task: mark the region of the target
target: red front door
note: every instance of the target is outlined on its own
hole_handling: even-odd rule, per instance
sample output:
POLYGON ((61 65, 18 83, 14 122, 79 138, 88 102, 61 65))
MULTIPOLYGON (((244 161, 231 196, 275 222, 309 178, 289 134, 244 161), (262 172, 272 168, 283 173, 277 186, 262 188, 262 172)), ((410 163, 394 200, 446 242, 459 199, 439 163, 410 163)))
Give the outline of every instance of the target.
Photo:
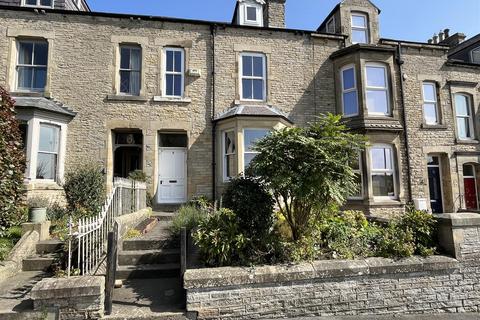
POLYGON ((466 203, 466 209, 475 210, 479 209, 478 208, 476 190, 476 183, 475 178, 471 177, 473 178, 464 178, 465 199, 466 203))

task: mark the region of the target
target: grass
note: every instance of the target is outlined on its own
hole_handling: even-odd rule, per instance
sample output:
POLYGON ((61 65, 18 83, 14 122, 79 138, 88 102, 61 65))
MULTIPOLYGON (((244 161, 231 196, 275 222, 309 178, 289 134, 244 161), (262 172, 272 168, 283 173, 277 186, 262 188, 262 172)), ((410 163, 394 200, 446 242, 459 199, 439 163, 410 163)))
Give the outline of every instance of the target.
POLYGON ((12 249, 21 237, 21 227, 15 226, 16 227, 12 227, 7 230, 4 237, 0 237, 0 261, 4 261, 8 256, 8 255, 12 249))

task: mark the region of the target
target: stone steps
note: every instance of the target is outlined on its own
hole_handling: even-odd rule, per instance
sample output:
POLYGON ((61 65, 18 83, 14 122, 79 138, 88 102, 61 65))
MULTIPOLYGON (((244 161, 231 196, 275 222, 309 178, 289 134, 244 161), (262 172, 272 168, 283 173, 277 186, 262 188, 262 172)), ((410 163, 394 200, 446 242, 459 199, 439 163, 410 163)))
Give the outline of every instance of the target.
POLYGON ((27 258, 22 261, 22 271, 46 271, 50 268, 52 264, 56 262, 57 258, 57 254, 53 254, 49 253, 51 254, 34 255, 27 258))
POLYGON ((151 312, 153 313, 146 313, 142 315, 134 315, 136 314, 128 315, 116 315, 106 316, 102 319, 115 320, 188 320, 185 313, 183 312, 177 312, 179 313, 171 312, 159 313, 155 313, 151 312))
POLYGON ((173 263, 179 263, 180 259, 180 253, 179 249, 159 249, 155 250, 147 250, 125 251, 119 252, 118 257, 118 262, 119 266, 136 265, 152 264, 173 263))
POLYGON ((61 250, 64 243, 62 241, 54 239, 49 239, 51 240, 46 240, 38 242, 36 246, 36 252, 39 254, 51 253, 55 253, 61 250))
POLYGON ((167 237, 159 238, 144 238, 128 239, 123 241, 122 247, 124 251, 136 251, 151 250, 172 249, 176 249, 180 248, 180 244, 178 240, 167 237))
POLYGON ((118 266, 116 273, 116 278, 121 280, 130 279, 147 279, 170 278, 180 277, 180 263, 165 263, 163 264, 150 264, 136 265, 118 266))

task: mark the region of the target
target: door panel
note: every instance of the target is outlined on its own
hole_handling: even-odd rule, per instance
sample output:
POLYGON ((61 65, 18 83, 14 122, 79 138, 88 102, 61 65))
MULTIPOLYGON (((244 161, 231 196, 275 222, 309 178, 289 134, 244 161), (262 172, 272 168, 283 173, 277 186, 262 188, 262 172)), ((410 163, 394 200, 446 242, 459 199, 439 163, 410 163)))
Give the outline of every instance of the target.
POLYGON ((479 209, 478 208, 477 198, 476 191, 476 182, 475 178, 471 177, 473 178, 464 178, 465 199, 466 203, 466 209, 475 210, 479 209))
POLYGON ((158 195, 157 197, 158 203, 184 203, 186 200, 186 165, 187 155, 186 150, 182 148, 183 149, 160 149, 159 154, 159 174, 158 195))
POLYGON ((441 180, 440 167, 428 167, 429 186, 430 196, 430 201, 433 214, 434 213, 443 213, 442 189, 441 186, 442 181, 441 180))

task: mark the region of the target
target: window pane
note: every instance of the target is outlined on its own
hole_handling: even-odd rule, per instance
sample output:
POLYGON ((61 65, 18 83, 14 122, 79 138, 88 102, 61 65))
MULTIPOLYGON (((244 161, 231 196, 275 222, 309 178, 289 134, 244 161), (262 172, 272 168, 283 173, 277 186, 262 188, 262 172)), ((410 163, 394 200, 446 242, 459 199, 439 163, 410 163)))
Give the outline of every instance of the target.
POLYGON ((376 174, 372 175, 372 182, 373 192, 374 196, 390 196, 390 197, 395 195, 394 190, 394 181, 393 174, 389 173, 387 174, 376 174))
POLYGON ((480 63, 480 49, 477 49, 472 52, 472 62, 475 63, 480 63))
POLYGON ((130 49, 128 48, 123 47, 119 50, 121 50, 120 55, 121 53, 121 69, 130 69, 130 49))
POLYGON ((252 76, 252 57, 250 56, 242 56, 243 75, 244 76, 252 76))
POLYGON ((33 68, 31 67, 18 67, 18 88, 23 89, 30 89, 32 88, 32 84, 33 68))
POLYGON ((59 128, 57 127, 45 125, 41 125, 40 128, 39 151, 44 152, 52 152, 57 153, 58 151, 58 144, 59 128))
POLYGON ((253 80, 245 79, 243 79, 242 82, 242 99, 253 99, 253 91, 252 93, 253 80))
POLYGON ((166 71, 173 71, 174 69, 174 52, 170 50, 167 50, 166 53, 166 71))
POLYGON ((374 113, 389 114, 388 105, 387 91, 369 90, 367 92, 367 107, 369 111, 369 113, 374 113))
POLYGON ((57 159, 57 155, 55 154, 50 154, 40 153, 39 151, 37 158, 37 167, 36 178, 39 179, 48 179, 55 180, 56 176, 57 159))
POLYGON ((247 20, 252 21, 256 21, 257 19, 256 11, 257 13, 257 11, 255 7, 247 7, 247 20))
POLYGON ((457 124, 458 136, 461 140, 462 139, 470 138, 470 133, 469 122, 468 118, 457 118, 457 124))
POLYGON ((47 72, 46 68, 36 68, 32 71, 34 72, 33 77, 33 89, 43 90, 45 88, 46 82, 46 76, 47 72))
POLYGON ((251 162, 255 157, 258 154, 254 153, 245 153, 244 156, 244 167, 247 168, 248 168, 251 162))
POLYGON ((175 60, 174 67, 174 71, 179 72, 183 71, 182 70, 182 63, 183 65, 182 56, 182 52, 178 51, 176 51, 174 52, 175 60))
POLYGON ((367 86, 372 87, 378 87, 385 88, 387 87, 386 83, 385 68, 381 67, 366 66, 367 76, 367 86))
POLYGON ((35 43, 34 48, 34 64, 37 65, 47 65, 48 57, 48 46, 46 43, 40 42, 42 43, 35 43))
POLYGON ((424 104, 424 115, 426 124, 438 124, 437 114, 436 109, 436 104, 435 104, 428 103, 424 104))
POLYGON ((428 83, 423 85, 423 91, 424 101, 437 101, 435 86, 432 84, 428 83))
POLYGON ((24 2, 28 5, 36 5, 36 3, 37 5, 36 0, 27 0, 24 2))
POLYGON ((391 149, 387 148, 373 148, 372 147, 371 152, 372 169, 377 170, 391 170, 392 168, 392 160, 391 149))
POLYGON ((344 114, 347 115, 351 115, 358 114, 358 103, 357 94, 356 90, 351 92, 345 93, 343 94, 344 108, 344 114))
POLYGON ((166 95, 171 96, 174 94, 173 87, 174 89, 174 75, 171 74, 167 74, 166 77, 166 95))
POLYGON ((182 76, 180 75, 174 75, 174 95, 177 96, 181 96, 182 94, 182 76))
POLYGON ((468 99, 466 96, 457 94, 456 96, 455 94, 455 99, 456 113, 458 117, 460 115, 465 116, 469 116, 468 99))
POLYGON ((343 89, 346 90, 351 89, 355 87, 355 77, 354 68, 350 68, 350 69, 343 70, 343 89))
POLYGON ((134 70, 139 71, 141 68, 141 50, 139 49, 132 49, 131 52, 131 69, 134 70))
POLYGON ((130 93, 130 72, 128 71, 120 71, 120 92, 125 93, 130 93))
POLYGON ((52 0, 40 0, 40 5, 45 6, 50 6, 51 8, 52 4, 52 0))
POLYGON ((225 153, 228 154, 235 153, 236 151, 235 140, 235 136, 233 131, 231 132, 226 132, 225 135, 224 139, 226 140, 224 142, 225 146, 225 153))
POLYGON ((234 164, 235 159, 235 155, 226 155, 225 158, 225 164, 226 168, 225 169, 226 177, 230 178, 235 176, 236 174, 234 164))
POLYGON ((367 43, 367 34, 366 30, 352 30, 352 42, 355 43, 367 43))
POLYGON ((34 43, 20 42, 19 45, 19 59, 18 63, 21 64, 26 64, 30 65, 32 64, 33 44, 34 43))
POLYGON ((468 176, 472 177, 476 175, 474 173, 473 166, 471 165, 463 165, 463 174, 464 178, 465 176, 469 177, 468 176))
POLYGON ((263 80, 253 80, 253 99, 260 100, 264 100, 263 91, 263 80))
POLYGON ((366 17, 362 15, 352 15, 352 26, 357 27, 366 27, 366 17))
POLYGON ((253 75, 257 77, 263 77, 263 68, 264 70, 263 63, 263 58, 261 57, 253 57, 253 75))
POLYGON ((263 138, 269 134, 269 130, 265 129, 254 129, 256 130, 250 129, 246 129, 248 130, 244 130, 244 142, 245 152, 246 152, 252 151, 252 148, 257 141, 263 138))
POLYGON ((429 156, 427 160, 427 164, 430 165, 439 165, 439 157, 437 156, 429 156))
POLYGON ((129 93, 133 95, 139 95, 140 93, 140 72, 136 71, 132 71, 131 73, 130 71, 130 89, 129 93))

